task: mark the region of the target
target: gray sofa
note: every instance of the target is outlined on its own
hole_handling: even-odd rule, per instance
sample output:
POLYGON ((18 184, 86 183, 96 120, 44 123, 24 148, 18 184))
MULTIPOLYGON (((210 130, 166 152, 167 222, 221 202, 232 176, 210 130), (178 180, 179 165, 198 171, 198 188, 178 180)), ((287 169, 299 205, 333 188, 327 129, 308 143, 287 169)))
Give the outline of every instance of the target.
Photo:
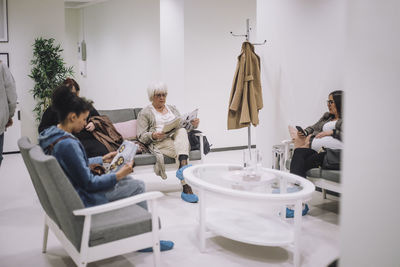
MULTIPOLYGON (((138 115, 142 108, 124 108, 126 109, 103 110, 99 110, 100 115, 106 115, 111 121, 113 123, 123 122, 137 119, 138 115)), ((151 154, 137 154, 134 159, 135 161, 135 165, 137 166, 150 165, 154 165, 156 161, 156 157, 151 154)), ((194 150, 189 152, 189 160, 202 160, 202 154, 200 150, 194 150)), ((164 159, 165 164, 171 164, 175 163, 175 159, 165 156, 164 159)))
MULTIPOLYGON (((166 171, 168 178, 164 180, 160 177, 154 174, 154 165, 156 162, 156 158, 151 154, 137 154, 134 159, 135 165, 133 176, 136 179, 142 180, 146 186, 146 191, 159 191, 166 192, 183 190, 179 179, 177 179, 175 173, 177 169, 177 164, 175 163, 175 159, 168 157, 164 157, 164 161, 166 165, 166 171)), ((142 108, 127 108, 125 109, 103 110, 97 110, 102 115, 106 115, 114 123, 122 122, 137 119, 138 115, 142 108)), ((200 138, 201 150, 190 151, 189 156, 190 164, 195 164, 202 163, 204 159, 203 144, 202 138, 200 138)))

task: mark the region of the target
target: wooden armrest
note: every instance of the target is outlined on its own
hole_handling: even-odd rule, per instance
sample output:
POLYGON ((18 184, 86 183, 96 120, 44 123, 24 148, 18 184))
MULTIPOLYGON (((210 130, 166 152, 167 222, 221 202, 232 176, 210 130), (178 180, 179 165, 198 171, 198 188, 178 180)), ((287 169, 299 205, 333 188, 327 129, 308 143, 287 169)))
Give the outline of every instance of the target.
POLYGON ((105 204, 93 207, 82 209, 72 211, 74 215, 79 216, 84 216, 97 214, 106 212, 122 208, 133 205, 140 202, 148 200, 153 200, 162 197, 164 194, 158 191, 154 191, 152 192, 148 192, 144 193, 134 196, 115 201, 105 204))

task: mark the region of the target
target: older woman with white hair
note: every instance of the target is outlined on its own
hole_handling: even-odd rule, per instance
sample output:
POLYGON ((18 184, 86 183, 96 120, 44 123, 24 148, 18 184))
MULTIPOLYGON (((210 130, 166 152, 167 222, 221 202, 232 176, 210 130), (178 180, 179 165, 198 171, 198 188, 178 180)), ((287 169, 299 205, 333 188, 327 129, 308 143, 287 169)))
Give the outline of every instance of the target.
POLYGON ((162 133, 163 126, 181 115, 174 105, 166 105, 166 99, 168 92, 166 84, 162 82, 156 82, 149 85, 147 90, 149 99, 152 103, 141 110, 138 116, 137 123, 137 134, 139 141, 147 145, 152 154, 156 156, 157 160, 154 169, 155 173, 165 179, 167 178, 164 162, 164 155, 176 159, 179 163, 179 168, 176 173, 177 178, 180 179, 183 189, 181 197, 184 201, 194 203, 198 202, 198 197, 193 193, 191 187, 185 183, 182 173, 184 169, 188 167, 188 158, 190 145, 188 139, 187 131, 197 128, 199 124, 199 118, 192 120, 188 128, 180 128, 169 134, 162 133))

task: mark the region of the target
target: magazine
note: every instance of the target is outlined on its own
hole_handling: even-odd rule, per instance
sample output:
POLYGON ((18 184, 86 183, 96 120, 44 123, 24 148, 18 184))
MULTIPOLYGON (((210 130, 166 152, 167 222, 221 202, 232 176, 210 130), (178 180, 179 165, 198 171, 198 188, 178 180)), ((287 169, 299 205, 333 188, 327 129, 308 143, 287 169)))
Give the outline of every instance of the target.
POLYGON ((169 134, 176 130, 179 126, 182 118, 178 117, 165 124, 162 130, 162 132, 168 135, 169 134))
POLYGON ((198 110, 199 109, 196 109, 191 112, 187 113, 182 116, 181 115, 181 120, 180 127, 183 128, 187 128, 185 129, 189 130, 190 124, 191 121, 197 118, 198 110))
POLYGON ((179 128, 184 128, 189 129, 190 121, 197 118, 198 109, 196 109, 189 113, 187 113, 185 114, 180 117, 178 117, 169 122, 165 124, 162 130, 162 132, 168 135, 174 131, 179 128))
POLYGON ((131 142, 132 141, 125 140, 118 149, 116 155, 113 159, 110 164, 106 169, 106 173, 115 173, 125 164, 131 162, 134 158, 136 154, 138 147, 135 143, 131 142))

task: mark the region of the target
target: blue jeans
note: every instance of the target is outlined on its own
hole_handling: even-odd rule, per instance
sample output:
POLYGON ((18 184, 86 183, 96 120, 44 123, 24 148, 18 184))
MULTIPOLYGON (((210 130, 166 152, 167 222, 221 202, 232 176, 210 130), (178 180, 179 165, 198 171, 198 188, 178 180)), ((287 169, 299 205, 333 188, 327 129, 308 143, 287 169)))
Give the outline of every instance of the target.
POLYGON ((0 167, 3 159, 2 152, 3 154, 3 151, 4 137, 4 133, 3 132, 0 136, 0 167))
MULTIPOLYGON (((127 176, 116 183, 116 185, 112 189, 105 192, 105 195, 110 202, 113 201, 126 198, 128 197, 137 195, 145 192, 145 186, 144 182, 140 180, 136 180, 129 176, 127 176)), ((144 201, 139 203, 137 204, 147 210, 147 203, 148 202, 144 201)))

